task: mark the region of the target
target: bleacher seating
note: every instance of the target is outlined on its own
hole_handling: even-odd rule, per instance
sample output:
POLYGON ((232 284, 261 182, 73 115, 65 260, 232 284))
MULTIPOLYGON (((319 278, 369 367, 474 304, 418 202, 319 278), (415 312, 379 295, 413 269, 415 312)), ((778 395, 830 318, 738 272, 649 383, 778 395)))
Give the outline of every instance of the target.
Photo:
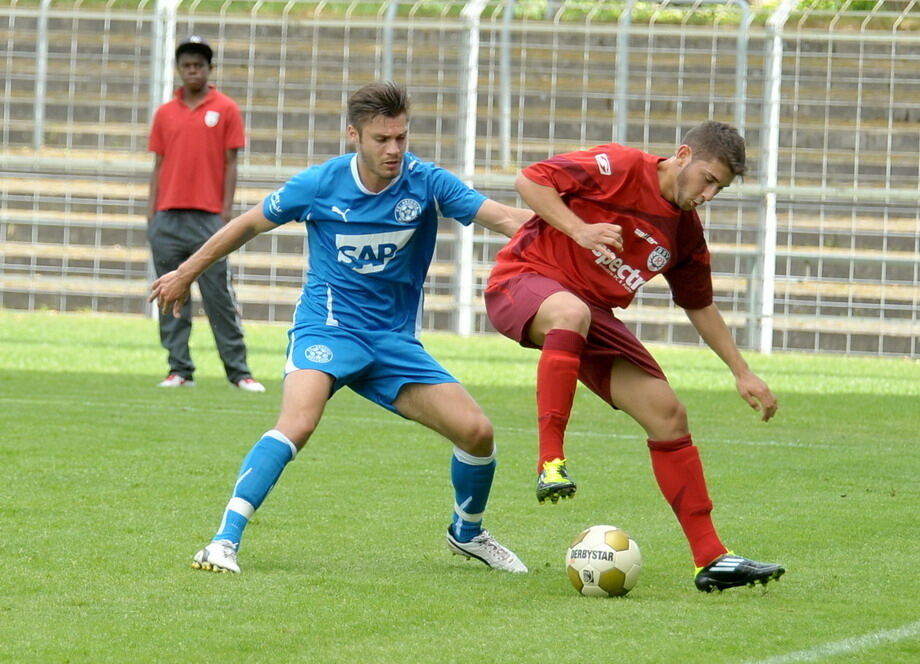
MULTIPOLYGON (((40 165, 27 170, 4 165, 0 185, 0 307, 143 312, 151 273, 146 238, 148 95, 149 41, 131 21, 80 20, 78 39, 71 20, 52 18, 43 148, 33 152, 35 21, 25 17, 0 32, 12 69, 0 102, 5 110, 2 154, 40 165)), ((861 205, 849 212, 804 199, 782 201, 777 258, 775 338, 787 347, 811 347, 818 335, 848 335, 848 351, 917 353, 918 219, 915 205, 861 205), (879 239, 879 215, 884 216, 884 240, 879 239)), ((258 59, 250 65, 251 28, 227 25, 213 80, 241 104, 250 134, 237 197, 241 208, 254 204, 286 175, 343 151, 343 57, 347 52, 349 89, 374 78, 378 54, 376 29, 328 27, 290 30, 284 43, 271 25, 259 25, 258 59)), ((780 185, 917 187, 920 146, 920 86, 906 87, 892 113, 870 96, 883 94, 860 81, 863 64, 845 44, 833 60, 834 76, 827 104, 810 103, 805 95, 786 101, 781 122, 780 185)), ((499 153, 496 102, 481 94, 476 154, 496 198, 515 200, 507 184, 516 167, 558 152, 610 140, 615 51, 599 49, 590 62, 590 77, 607 83, 586 97, 582 82, 564 71, 586 72, 581 37, 565 36, 551 47, 515 32, 526 44, 526 63, 513 59, 513 167, 506 172, 485 158, 499 153)), ((631 59, 630 107, 638 121, 631 123, 627 141, 665 155, 673 148, 676 112, 685 128, 714 115, 731 119, 734 111, 733 60, 719 64, 714 82, 711 43, 659 36, 652 57, 639 39, 631 59)), ((411 150, 455 170, 458 164, 457 32, 412 33, 412 64, 400 63, 413 95, 411 150)), ((288 320, 302 277, 305 244, 302 229, 286 227, 257 239, 231 260, 245 317, 288 320)), ((749 298, 757 249, 758 200, 730 200, 708 211, 717 293, 732 327, 744 328, 750 316, 736 301, 749 298)), ((426 301, 430 325, 449 325, 456 269, 449 252, 438 252, 426 301)), ((627 319, 670 338, 664 327, 683 320, 681 312, 668 308, 665 284, 653 281, 627 319)), ((746 114, 753 182, 758 174, 763 55, 752 48, 746 114)), ((826 61, 802 57, 795 73, 797 82, 826 81, 826 61)), ((477 237, 483 259, 475 272, 481 286, 498 241, 481 232, 477 237)), ((916 61, 890 61, 910 86, 916 61)), ((195 30, 208 31, 208 16, 199 15, 195 30)), ((493 89, 487 72, 481 73, 481 90, 493 89)), ((478 329, 488 328, 478 299, 478 329)))

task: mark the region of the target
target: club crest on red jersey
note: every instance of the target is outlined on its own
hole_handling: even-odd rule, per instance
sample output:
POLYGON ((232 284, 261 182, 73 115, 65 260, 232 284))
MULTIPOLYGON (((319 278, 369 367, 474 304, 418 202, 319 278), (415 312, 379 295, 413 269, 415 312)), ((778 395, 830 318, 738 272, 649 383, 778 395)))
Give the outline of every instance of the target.
POLYGON ((648 269, 655 272, 661 271, 669 261, 671 257, 670 252, 665 248, 659 245, 654 248, 648 257, 647 264, 648 269))
POLYGON ((214 127, 218 124, 220 117, 220 112, 212 110, 207 110, 204 116, 204 122, 207 127, 214 127))

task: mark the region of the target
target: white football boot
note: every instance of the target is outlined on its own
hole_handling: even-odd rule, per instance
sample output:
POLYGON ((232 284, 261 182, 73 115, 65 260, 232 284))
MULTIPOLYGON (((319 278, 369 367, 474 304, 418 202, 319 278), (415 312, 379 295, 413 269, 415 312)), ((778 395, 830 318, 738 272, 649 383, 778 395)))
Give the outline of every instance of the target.
POLYGON ((515 573, 524 573, 529 570, 514 553, 496 541, 487 530, 482 530, 480 534, 468 542, 460 542, 455 539, 450 529, 447 531, 447 545, 449 550, 456 555, 477 559, 492 568, 515 573))
POLYGON ((203 549, 196 553, 191 566, 196 569, 221 573, 241 573, 237 560, 237 546, 228 540, 218 540, 210 543, 203 549))

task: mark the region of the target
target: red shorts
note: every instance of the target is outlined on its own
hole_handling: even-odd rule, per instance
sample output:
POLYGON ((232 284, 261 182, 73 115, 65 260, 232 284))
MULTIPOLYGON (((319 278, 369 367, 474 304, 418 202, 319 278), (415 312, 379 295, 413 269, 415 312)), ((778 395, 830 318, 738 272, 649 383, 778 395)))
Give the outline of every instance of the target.
MULTIPOLYGON (((611 311, 588 304, 592 318, 582 356, 579 378, 586 386, 609 404, 613 405, 610 396, 610 378, 613 361, 617 358, 624 358, 655 378, 667 380, 660 366, 648 351, 623 322, 616 318, 611 311)), ((488 317, 498 331, 526 347, 537 347, 528 337, 530 323, 544 300, 556 292, 571 292, 558 282, 534 273, 524 273, 498 283, 489 284, 484 296, 488 317)))

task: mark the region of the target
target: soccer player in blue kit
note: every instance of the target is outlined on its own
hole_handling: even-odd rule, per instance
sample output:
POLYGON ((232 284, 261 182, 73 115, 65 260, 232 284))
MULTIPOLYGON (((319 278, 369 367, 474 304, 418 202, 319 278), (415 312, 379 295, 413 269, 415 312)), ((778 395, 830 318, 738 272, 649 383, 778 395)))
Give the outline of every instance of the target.
POLYGON ((274 428, 266 432, 245 457, 214 540, 194 555, 192 566, 203 570, 240 573, 237 556, 244 527, 319 423, 328 399, 343 385, 403 417, 420 422, 454 444, 450 472, 455 494, 454 514, 447 532, 447 546, 453 553, 480 560, 491 568, 514 572, 528 571, 519 558, 482 528, 482 520, 496 467, 492 424, 466 390, 429 355, 417 338, 423 283, 434 252, 439 214, 468 225, 472 221, 510 237, 532 212, 499 204, 462 183, 457 177, 406 152, 409 102, 405 89, 393 82, 366 85, 349 97, 347 136, 357 150, 301 172, 253 208, 228 223, 177 269, 154 281, 149 300, 157 300, 161 311, 179 312, 195 279, 209 266, 259 234, 292 220, 307 224, 310 263, 289 336, 281 410, 274 428))

